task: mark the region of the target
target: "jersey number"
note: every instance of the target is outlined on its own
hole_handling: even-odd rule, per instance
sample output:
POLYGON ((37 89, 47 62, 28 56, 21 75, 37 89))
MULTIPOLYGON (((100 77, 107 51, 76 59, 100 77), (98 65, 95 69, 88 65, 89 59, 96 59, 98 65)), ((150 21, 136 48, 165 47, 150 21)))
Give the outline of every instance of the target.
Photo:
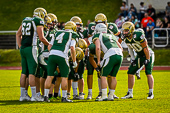
POLYGON ((31 27, 31 23, 22 23, 22 35, 31 35, 31 31, 30 33, 31 27))
POLYGON ((56 37, 56 40, 58 40, 57 44, 58 43, 62 43, 63 39, 63 37, 65 33, 62 33, 56 37))
POLYGON ((130 48, 132 48, 136 51, 139 52, 143 49, 142 48, 139 44, 134 43, 130 44, 126 44, 132 47, 130 48))

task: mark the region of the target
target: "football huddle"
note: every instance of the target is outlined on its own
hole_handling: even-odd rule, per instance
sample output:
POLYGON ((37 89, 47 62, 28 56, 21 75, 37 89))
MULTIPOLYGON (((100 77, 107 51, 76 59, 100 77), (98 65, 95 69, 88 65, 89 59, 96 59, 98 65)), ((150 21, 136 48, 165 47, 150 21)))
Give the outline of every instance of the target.
POLYGON ((62 99, 61 102, 72 102, 75 100, 83 100, 85 99, 90 100, 95 97, 92 96, 93 76, 95 70, 97 72, 99 93, 95 100, 96 101, 112 101, 120 98, 115 95, 115 91, 117 83, 116 77, 123 60, 123 49, 121 45, 122 42, 126 43, 128 48, 128 52, 131 57, 131 63, 128 69, 128 90, 124 97, 120 99, 126 99, 133 98, 133 89, 135 81, 135 73, 140 80, 140 72, 145 66, 145 72, 147 79, 149 90, 147 99, 153 99, 154 97, 153 91, 154 83, 154 79, 152 75, 152 71, 155 57, 153 51, 148 45, 143 29, 136 29, 133 23, 128 21, 122 24, 122 30, 119 30, 116 24, 111 22, 107 22, 107 17, 102 13, 95 14, 94 22, 89 23, 88 28, 83 28, 83 23, 80 17, 74 16, 66 22, 64 27, 61 31, 57 27, 58 19, 56 15, 52 13, 48 13, 44 8, 36 8, 33 13, 33 17, 25 17, 22 22, 16 34, 16 41, 20 50, 22 70, 20 80, 20 88, 21 92, 19 101, 43 101, 48 102, 62 99), (88 87, 88 92, 87 97, 85 97, 84 90, 84 86, 86 83, 88 87), (84 82, 83 75, 86 68, 87 72, 87 83, 84 82), (73 100, 70 100, 71 86, 73 90, 73 100), (30 86, 32 95, 31 98, 28 94, 28 87, 30 86), (61 96, 60 88, 61 88, 62 94, 61 96), (108 87, 109 91, 106 91, 108 87))

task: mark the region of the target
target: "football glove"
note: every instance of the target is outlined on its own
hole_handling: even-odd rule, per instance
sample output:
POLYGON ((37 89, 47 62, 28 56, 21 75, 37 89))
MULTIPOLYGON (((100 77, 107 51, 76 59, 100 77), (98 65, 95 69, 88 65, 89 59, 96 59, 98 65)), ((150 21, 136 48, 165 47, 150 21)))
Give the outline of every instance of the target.
POLYGON ((144 65, 147 65, 150 61, 151 60, 147 59, 144 61, 144 65))
POLYGON ((78 80, 80 78, 78 73, 76 73, 74 74, 75 80, 78 80))
POLYGON ((75 62, 77 61, 73 62, 73 68, 76 68, 77 66, 77 62, 75 62))
POLYGON ((101 70, 100 66, 96 66, 98 67, 94 69, 96 69, 98 78, 100 78, 101 74, 100 72, 101 70))

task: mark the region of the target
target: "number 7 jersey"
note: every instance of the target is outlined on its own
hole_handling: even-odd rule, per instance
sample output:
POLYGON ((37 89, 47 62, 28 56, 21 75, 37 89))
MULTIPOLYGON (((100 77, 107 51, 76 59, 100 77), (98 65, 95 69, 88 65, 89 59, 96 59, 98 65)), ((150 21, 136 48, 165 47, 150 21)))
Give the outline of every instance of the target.
POLYGON ((22 44, 21 48, 23 48, 31 46, 36 46, 37 44, 37 35, 38 37, 37 30, 37 26, 44 26, 44 22, 43 19, 42 19, 38 17, 31 17, 33 18, 29 17, 27 17, 23 19, 22 24, 22 37, 21 46, 22 44))

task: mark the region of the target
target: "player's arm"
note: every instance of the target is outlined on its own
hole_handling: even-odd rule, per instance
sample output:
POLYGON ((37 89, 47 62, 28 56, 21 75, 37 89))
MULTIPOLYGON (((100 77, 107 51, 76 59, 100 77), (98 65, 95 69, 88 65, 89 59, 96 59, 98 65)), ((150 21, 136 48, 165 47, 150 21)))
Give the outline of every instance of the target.
POLYGON ((135 59, 135 57, 133 49, 130 45, 127 45, 129 53, 131 57, 132 61, 136 60, 135 59))
POLYGON ((146 59, 150 61, 150 55, 149 50, 147 44, 147 40, 144 40, 141 44, 142 47, 146 57, 146 59))
POLYGON ((94 54, 93 56, 90 52, 89 57, 89 61, 91 65, 95 68, 97 68, 97 65, 94 59, 94 54))
POLYGON ((123 51, 123 49, 121 45, 117 40, 116 42, 117 44, 122 51, 123 51))
POLYGON ((94 40, 94 44, 96 45, 96 53, 98 64, 99 66, 100 64, 100 56, 101 52, 100 47, 100 42, 98 38, 94 40))
POLYGON ((37 31, 40 41, 44 43, 45 45, 49 45, 49 43, 45 37, 44 36, 44 32, 43 31, 44 27, 42 26, 37 26, 37 31))
POLYGON ((16 34, 16 40, 19 47, 20 49, 21 45, 22 36, 22 32, 21 29, 22 31, 22 26, 20 26, 16 34))

